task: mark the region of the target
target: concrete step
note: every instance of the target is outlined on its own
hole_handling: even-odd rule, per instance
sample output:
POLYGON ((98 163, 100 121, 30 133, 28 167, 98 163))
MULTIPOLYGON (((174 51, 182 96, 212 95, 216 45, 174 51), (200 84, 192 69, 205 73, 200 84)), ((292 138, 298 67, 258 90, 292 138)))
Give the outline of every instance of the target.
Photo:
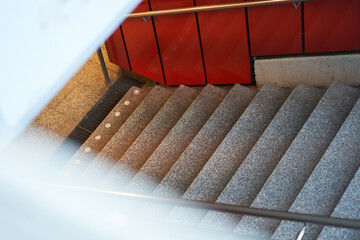
MULTIPOLYGON (((245 87, 240 85, 234 85, 222 102, 211 116, 176 162, 172 168, 152 194, 153 195, 176 198, 180 198, 184 193, 219 145, 233 126, 257 93, 257 89, 245 87)), ((149 204, 149 208, 153 208, 152 212, 159 215, 166 216, 172 208, 171 206, 161 206, 149 204)))
POLYGON ((119 129, 148 94, 150 90, 145 90, 135 87, 131 87, 129 90, 114 108, 103 121, 90 136, 85 142, 82 146, 74 155, 60 173, 57 180, 62 181, 70 181, 72 182, 76 180, 100 151, 101 151, 111 138, 119 129))
MULTIPOLYGON (((215 202, 216 200, 249 152, 264 131, 288 96, 290 91, 271 85, 265 85, 259 92, 238 120, 195 179, 181 198, 215 202)), ((179 222, 187 224, 195 224, 199 223, 207 211, 176 207, 171 213, 168 219, 173 222, 179 222)))
MULTIPOLYGON (((219 197, 216 202, 220 203, 244 206, 249 206, 255 198, 258 193, 296 136, 325 92, 325 90, 316 88, 303 84, 299 84, 292 92, 262 135, 256 143, 226 187, 219 197)), ((233 231, 241 219, 242 215, 233 214, 211 211, 206 216, 201 223, 201 227, 223 230, 233 231)))
POLYGON ((90 164, 84 173, 81 177, 82 178, 81 182, 85 182, 98 183, 110 170, 122 156, 135 140, 141 133, 170 97, 172 93, 171 91, 162 87, 155 86, 127 120, 111 139, 97 156, 90 164))
MULTIPOLYGON (((356 102, 360 94, 360 90, 335 82, 334 82, 324 95, 288 149, 251 205, 251 207, 287 211, 293 202, 318 162, 335 136, 356 102)), ((245 216, 237 226, 234 232, 248 234, 272 235, 280 222, 277 220, 245 216)))
POLYGON ((114 190, 121 190, 131 179, 135 174, 141 168, 157 147, 182 116, 192 103, 197 96, 197 91, 185 86, 179 86, 172 96, 161 109, 140 135, 129 148, 109 173, 104 180, 104 186, 110 186, 114 190))
POLYGON ((154 195, 180 198, 182 196, 203 167, 230 130, 250 103, 256 94, 257 90, 249 88, 239 85, 235 85, 229 92, 222 102, 180 157, 166 176, 153 193, 154 195))
POLYGON ((182 153, 200 130, 218 106, 226 95, 226 91, 211 85, 207 85, 178 122, 161 143, 127 187, 125 191, 141 193, 150 193, 156 188, 156 183, 162 180, 182 153), (152 186, 150 183, 152 181, 152 186))
MULTIPOLYGON (((359 220, 360 218, 360 168, 359 168, 357 172, 347 188, 344 194, 341 198, 335 209, 331 215, 331 217, 343 218, 350 219, 359 220)), ((343 228, 339 228, 327 226, 325 226, 322 230, 318 238, 320 240, 324 240, 333 239, 340 240, 344 239, 351 240, 356 240, 360 239, 360 230, 355 230, 343 228)))
MULTIPOLYGON (((288 211, 292 212, 326 216, 330 216, 346 189, 352 178, 355 174, 360 165, 360 99, 357 103, 349 115, 309 178, 292 205, 288 211)), ((295 239, 298 232, 305 226, 301 223, 286 221, 282 221, 272 237, 276 239, 295 239)), ((322 228, 320 225, 308 225, 303 239, 316 239, 322 228)))

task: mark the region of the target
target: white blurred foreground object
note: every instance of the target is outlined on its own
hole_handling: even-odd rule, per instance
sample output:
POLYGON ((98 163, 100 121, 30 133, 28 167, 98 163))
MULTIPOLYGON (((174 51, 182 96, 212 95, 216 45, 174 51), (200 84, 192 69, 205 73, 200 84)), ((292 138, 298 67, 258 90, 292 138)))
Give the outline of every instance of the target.
POLYGON ((0 151, 13 138, 23 130, 59 91, 84 63, 121 23, 129 12, 134 9, 141 0, 104 0, 100 1, 90 0, 34 0, 12 1, 0 0, 0 31, 1 35, 0 46, 1 57, 0 62, 0 151))
POLYGON ((55 146, 49 146, 49 136, 45 135, 42 139, 44 131, 35 133, 36 130, 33 130, 24 137, 20 138, 5 150, 0 161, 0 239, 30 239, 43 240, 72 239, 147 239, 151 240, 168 239, 193 239, 199 240, 204 239, 209 240, 214 239, 239 239, 239 237, 221 232, 202 230, 167 223, 163 220, 145 211, 143 207, 144 201, 134 201, 111 194, 104 190, 94 191, 73 187, 65 187, 41 181, 36 170, 41 167, 46 158, 38 159, 39 156, 48 155, 50 149, 56 147, 56 139, 55 146))

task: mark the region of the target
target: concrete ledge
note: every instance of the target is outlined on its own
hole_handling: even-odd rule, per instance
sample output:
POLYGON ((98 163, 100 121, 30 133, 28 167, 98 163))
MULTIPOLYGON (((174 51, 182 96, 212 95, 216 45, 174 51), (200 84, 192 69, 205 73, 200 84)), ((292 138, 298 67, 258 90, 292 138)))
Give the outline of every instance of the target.
POLYGON ((334 81, 336 81, 353 86, 360 86, 360 54, 348 54, 346 55, 320 56, 292 57, 286 58, 263 59, 255 61, 255 72, 257 85, 262 86, 266 83, 274 84, 280 87, 286 87, 295 88, 298 83, 303 83, 314 86, 329 86, 334 81))

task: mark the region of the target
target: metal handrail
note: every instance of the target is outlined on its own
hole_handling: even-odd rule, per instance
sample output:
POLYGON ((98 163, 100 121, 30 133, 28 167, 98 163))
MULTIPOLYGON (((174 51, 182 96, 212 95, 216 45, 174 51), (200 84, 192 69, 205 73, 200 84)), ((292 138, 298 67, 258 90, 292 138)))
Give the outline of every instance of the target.
POLYGON ((155 16, 157 16, 179 14, 210 11, 231 9, 240 8, 260 6, 273 5, 277 4, 294 3, 298 2, 313 1, 311 0, 300 0, 302 1, 296 0, 268 0, 264 1, 244 2, 239 3, 219 4, 208 5, 183 8, 171 9, 151 11, 142 12, 134 13, 127 15, 127 18, 135 18, 155 16))
POLYGON ((325 225, 345 228, 360 229, 360 221, 355 220, 338 218, 315 215, 295 213, 272 210, 260 209, 255 208, 224 204, 192 200, 183 199, 167 198, 155 196, 109 191, 105 190, 64 185, 50 184, 45 184, 49 186, 63 188, 72 190, 97 193, 107 195, 113 197, 118 197, 123 200, 140 201, 144 201, 159 204, 163 204, 186 207, 210 210, 218 211, 262 217, 301 222, 325 225))

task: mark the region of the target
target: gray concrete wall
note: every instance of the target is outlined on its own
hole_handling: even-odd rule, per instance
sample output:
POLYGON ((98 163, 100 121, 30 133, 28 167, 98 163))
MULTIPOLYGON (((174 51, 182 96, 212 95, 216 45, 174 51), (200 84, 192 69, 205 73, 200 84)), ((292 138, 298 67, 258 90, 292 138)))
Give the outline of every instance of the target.
POLYGON ((360 54, 350 54, 346 55, 322 56, 300 57, 279 58, 255 60, 255 68, 256 82, 259 87, 267 83, 276 84, 277 86, 294 88, 300 82, 315 86, 329 86, 331 82, 335 81, 354 86, 360 86, 360 54))

